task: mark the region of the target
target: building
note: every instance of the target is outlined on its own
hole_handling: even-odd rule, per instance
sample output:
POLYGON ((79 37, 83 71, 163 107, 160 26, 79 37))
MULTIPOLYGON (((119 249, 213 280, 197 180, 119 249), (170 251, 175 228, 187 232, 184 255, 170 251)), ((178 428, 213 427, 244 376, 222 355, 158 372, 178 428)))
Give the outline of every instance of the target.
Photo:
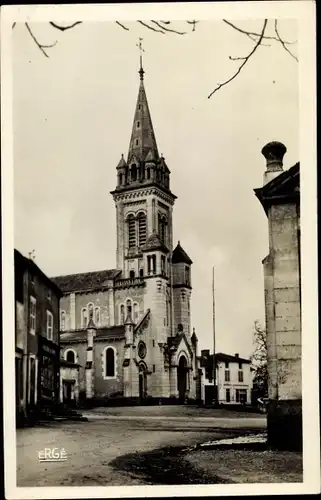
POLYGON ((170 172, 164 157, 159 154, 144 86, 144 71, 141 63, 139 72, 140 82, 128 154, 126 158, 122 155, 116 169, 117 186, 111 193, 115 202, 117 231, 116 268, 55 277, 54 281, 63 293, 60 310, 62 356, 64 360, 78 365, 78 373, 65 375, 72 387, 67 390, 77 398, 104 401, 113 397, 121 397, 141 402, 148 398, 183 401, 187 398, 196 400, 199 392, 197 357, 197 336, 191 329, 191 260, 179 242, 173 249, 173 208, 176 197, 170 189, 170 172))
POLYGON ((269 244, 269 253, 263 261, 265 286, 265 301, 269 389, 268 425, 268 440, 272 447, 302 449, 302 393, 301 370, 301 289, 300 266, 300 168, 299 163, 283 172, 283 158, 287 148, 277 141, 268 144, 261 150, 266 160, 266 168, 263 187, 254 190, 268 218, 269 244))
POLYGON ((59 289, 39 268, 32 259, 25 257, 15 249, 14 253, 15 283, 15 363, 16 385, 16 409, 17 423, 38 411, 45 410, 58 403, 59 393, 59 360, 60 356, 59 337, 59 301, 61 294, 59 289))
POLYGON ((201 350, 200 362, 202 369, 202 400, 207 404, 212 404, 214 399, 219 404, 233 405, 250 404, 251 402, 253 383, 253 375, 251 367, 251 361, 240 357, 236 352, 234 356, 229 354, 219 353, 215 354, 216 376, 215 385, 216 391, 214 387, 213 372, 213 354, 208 350, 201 350))

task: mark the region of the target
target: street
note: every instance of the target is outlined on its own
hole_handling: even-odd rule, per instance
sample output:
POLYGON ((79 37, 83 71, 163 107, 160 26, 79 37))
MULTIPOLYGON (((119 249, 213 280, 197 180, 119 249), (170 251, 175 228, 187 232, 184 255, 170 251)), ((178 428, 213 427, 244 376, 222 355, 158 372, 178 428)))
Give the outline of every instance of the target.
POLYGON ((236 436, 247 432, 260 431, 266 427, 266 418, 259 414, 181 406, 152 406, 146 407, 100 408, 84 411, 83 415, 88 418, 89 422, 74 422, 70 421, 54 422, 17 430, 17 486, 95 486, 111 486, 153 484, 151 480, 137 473, 128 466, 129 457, 170 447, 188 447, 211 440, 236 436), (68 459, 63 462, 39 462, 37 454, 46 448, 64 450, 68 459))

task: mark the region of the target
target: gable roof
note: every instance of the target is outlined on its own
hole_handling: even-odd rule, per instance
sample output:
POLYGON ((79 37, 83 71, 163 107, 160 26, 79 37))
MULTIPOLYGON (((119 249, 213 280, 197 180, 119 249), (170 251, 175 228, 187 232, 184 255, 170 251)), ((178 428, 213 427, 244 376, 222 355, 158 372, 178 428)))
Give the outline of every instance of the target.
POLYGON ((189 344, 186 337, 185 333, 179 333, 175 335, 177 336, 172 337, 168 337, 167 342, 167 343, 170 349, 172 346, 176 350, 177 350, 182 340, 184 340, 190 355, 193 357, 193 353, 189 344))
POLYGON ((300 196, 300 163, 298 162, 289 169, 282 172, 261 188, 254 189, 255 194, 261 203, 266 213, 269 207, 273 204, 287 203, 293 201, 299 202, 300 196))
POLYGON ((59 299, 62 295, 62 291, 58 284, 56 283, 54 279, 48 277, 36 264, 32 259, 26 257, 20 252, 16 249, 14 249, 14 264, 16 271, 19 267, 21 270, 28 269, 32 273, 37 276, 41 278, 43 282, 47 285, 49 289, 55 293, 59 299))
POLYGON ((165 244, 161 241, 157 233, 154 231, 149 237, 144 245, 143 244, 142 250, 144 251, 161 250, 164 252, 168 253, 169 251, 165 244))
POLYGON ((180 244, 180 242, 179 241, 176 247, 173 252, 172 257, 172 263, 181 263, 192 264, 192 260, 190 258, 184 250, 180 244))
POLYGON ((216 353, 215 356, 216 361, 228 362, 243 363, 249 364, 252 362, 248 359, 242 358, 238 356, 235 356, 223 353, 216 353))
POLYGON ((103 287, 107 285, 107 281, 115 279, 121 272, 120 270, 110 269, 111 270, 93 271, 94 272, 78 273, 74 274, 57 276, 50 279, 65 293, 90 290, 103 287))
MULTIPOLYGON (((95 341, 100 340, 112 340, 110 339, 118 340, 122 340, 125 336, 125 329, 124 325, 118 325, 113 327, 101 328, 97 328, 96 332, 95 341)), ((68 343, 87 342, 87 329, 81 329, 72 331, 60 333, 60 344, 68 343)))

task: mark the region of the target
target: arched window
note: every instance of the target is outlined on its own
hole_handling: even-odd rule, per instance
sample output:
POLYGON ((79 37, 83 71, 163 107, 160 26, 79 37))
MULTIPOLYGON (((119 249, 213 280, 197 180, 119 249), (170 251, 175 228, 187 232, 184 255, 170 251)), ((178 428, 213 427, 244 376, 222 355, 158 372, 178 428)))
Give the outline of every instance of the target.
POLYGON ((139 240, 139 246, 141 246, 145 244, 146 242, 147 228, 146 221, 146 215, 142 212, 141 211, 138 215, 138 220, 139 240))
POLYGON ((86 328, 88 323, 88 321, 87 308, 82 308, 81 313, 81 326, 82 328, 86 328))
POLYGON ((139 272, 140 277, 143 277, 144 275, 144 270, 142 269, 140 269, 139 272))
POLYGON ((165 263, 166 261, 165 256, 161 256, 161 274, 165 275, 166 270, 165 267, 165 263))
POLYGON ((147 167, 146 172, 146 178, 149 179, 150 179, 151 175, 150 177, 150 169, 151 168, 147 167))
POLYGON ((139 314, 139 307, 138 303, 134 303, 133 306, 133 319, 134 323, 137 323, 138 322, 139 314))
POLYGON ((68 349, 65 353, 65 360, 68 362, 75 363, 76 361, 76 356, 74 351, 70 349, 68 349))
POLYGON ((190 285, 190 270, 189 266, 185 266, 185 283, 186 285, 190 285))
POLYGON ((137 177, 137 169, 135 164, 134 163, 131 167, 131 179, 132 181, 136 181, 137 177))
POLYGON ((120 324, 122 324, 122 326, 125 322, 125 307, 126 306, 122 305, 120 307, 120 324))
POLYGON ((123 174, 119 174, 119 185, 122 185, 123 183, 123 174))
POLYGON ((162 242, 165 242, 166 238, 166 228, 167 224, 166 217, 163 215, 159 213, 158 216, 158 228, 159 236, 162 242))
POLYGON ((132 278, 130 279, 135 278, 135 271, 134 270, 130 270, 129 277, 132 278))
POLYGON ((100 324, 100 308, 98 307, 96 307, 95 310, 94 322, 96 326, 99 326, 100 324))
POLYGON ((92 303, 89 303, 88 306, 88 319, 94 319, 93 314, 94 316, 94 307, 92 303))
POLYGON ((127 299, 126 302, 126 311, 127 315, 131 314, 132 312, 132 301, 129 299, 127 299))
POLYGON ((61 311, 60 318, 60 327, 61 331, 64 331, 66 328, 66 315, 65 311, 61 311))
POLYGON ((114 348, 112 347, 106 347, 103 353, 104 359, 104 378, 115 378, 116 376, 116 352, 114 348))
POLYGON ((134 215, 130 214, 127 218, 128 230, 128 244, 129 248, 135 247, 136 245, 136 224, 135 220, 134 215))

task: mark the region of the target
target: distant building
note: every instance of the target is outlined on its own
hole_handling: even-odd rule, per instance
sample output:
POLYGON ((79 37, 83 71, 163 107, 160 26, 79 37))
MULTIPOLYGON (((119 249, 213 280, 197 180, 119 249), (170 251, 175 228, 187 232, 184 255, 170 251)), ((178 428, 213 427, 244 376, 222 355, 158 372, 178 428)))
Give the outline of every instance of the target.
POLYGON ((80 366, 63 365, 62 370, 62 399, 107 399, 120 396, 142 402, 148 398, 181 401, 199 398, 197 338, 191 327, 191 271, 192 261, 179 242, 174 249, 173 240, 173 208, 176 197, 170 189, 170 172, 164 157, 159 154, 144 86, 144 69, 140 66, 140 83, 127 159, 122 156, 115 170, 117 185, 111 193, 115 204, 117 233, 116 268, 55 277, 54 281, 63 293, 60 310, 62 358, 66 361, 80 366))
POLYGON ((269 392, 268 423, 268 440, 273 447, 302 449, 302 393, 301 370, 301 287, 300 254, 300 167, 299 162, 288 170, 283 172, 283 157, 287 148, 277 141, 268 144, 261 150, 266 160, 266 169, 263 188, 255 189, 255 193, 263 207, 268 219, 269 245, 269 253, 263 261, 265 285, 265 299, 269 392))
POLYGON ((60 356, 59 337, 59 301, 61 294, 59 289, 39 268, 32 259, 27 258, 15 249, 14 254, 15 292, 15 362, 16 384, 16 402, 17 422, 31 415, 36 411, 49 409, 59 401, 59 360, 60 356))
POLYGON ((216 372, 216 391, 214 390, 213 369, 213 354, 208 350, 201 350, 200 362, 202 369, 202 384, 203 388, 202 395, 202 400, 207 404, 211 404, 216 392, 218 404, 250 404, 251 400, 253 383, 253 374, 251 368, 251 362, 247 359, 239 357, 238 352, 234 356, 218 352, 215 356, 216 372))

